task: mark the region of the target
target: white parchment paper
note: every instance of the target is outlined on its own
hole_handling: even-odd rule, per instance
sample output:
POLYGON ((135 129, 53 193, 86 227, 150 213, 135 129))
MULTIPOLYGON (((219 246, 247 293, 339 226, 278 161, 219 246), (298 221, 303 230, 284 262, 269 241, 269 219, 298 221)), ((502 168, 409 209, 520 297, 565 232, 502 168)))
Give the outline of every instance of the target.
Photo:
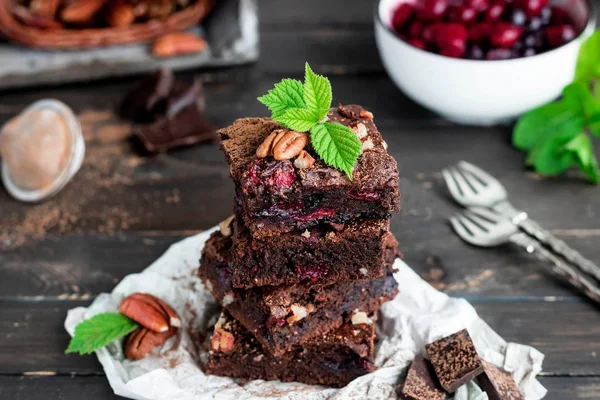
MULTIPOLYGON (((116 312, 123 297, 134 292, 147 292, 163 299, 179 312, 185 327, 177 338, 172 338, 159 350, 139 361, 124 360, 118 345, 112 345, 95 352, 116 395, 142 400, 206 400, 211 399, 252 400, 281 398, 290 400, 303 399, 317 400, 396 399, 396 387, 401 383, 407 366, 415 355, 423 351, 424 345, 465 328, 469 330, 480 355, 487 360, 512 372, 526 400, 539 400, 545 396, 547 390, 535 379, 541 370, 544 355, 532 347, 506 342, 485 323, 466 300, 451 298, 430 286, 399 259, 395 264, 400 293, 397 298, 382 307, 378 330, 380 341, 376 357, 377 371, 356 379, 343 389, 335 389, 274 381, 254 381, 239 383, 229 378, 204 375, 194 360, 198 355, 197 337, 206 334, 207 321, 217 313, 218 307, 195 273, 203 245, 213 230, 183 240, 171 246, 167 252, 141 273, 126 276, 111 294, 102 294, 87 308, 81 307, 70 310, 65 322, 65 328, 72 335, 77 324, 101 312, 116 312)), ((456 400, 486 399, 475 388, 467 385, 456 393, 456 400)))

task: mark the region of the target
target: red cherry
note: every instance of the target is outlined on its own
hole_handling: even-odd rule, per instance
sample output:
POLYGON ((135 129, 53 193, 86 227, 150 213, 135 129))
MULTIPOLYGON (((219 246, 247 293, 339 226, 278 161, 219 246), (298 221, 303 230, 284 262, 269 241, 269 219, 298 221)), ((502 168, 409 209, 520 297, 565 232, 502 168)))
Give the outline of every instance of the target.
POLYGON ((489 5, 489 1, 487 0, 466 0, 465 5, 479 12, 481 12, 487 9, 489 5))
POLYGON ((472 42, 477 43, 481 43, 486 41, 490 39, 492 28, 491 24, 483 22, 484 23, 478 23, 471 26, 468 31, 468 37, 472 42))
POLYGON ((416 21, 412 22, 409 28, 409 34, 410 38, 419 38, 421 35, 424 26, 423 22, 419 21, 416 21))
POLYGON ((411 39, 409 42, 412 46, 425 50, 426 48, 426 46, 424 42, 418 39, 411 39))
POLYGON ((396 9, 393 16, 392 21, 392 25, 396 30, 400 30, 409 21, 413 14, 414 9, 411 4, 407 3, 401 3, 396 9))
POLYGON ((424 20, 435 20, 440 18, 446 11, 448 7, 448 0, 419 0, 421 1, 417 4, 416 11, 418 17, 424 20))
POLYGON ((551 7, 551 23, 554 25, 562 24, 566 23, 570 23, 570 17, 566 10, 563 9, 558 7, 551 7))
POLYGON ((466 27, 457 23, 446 23, 444 24, 440 24, 436 29, 436 41, 442 55, 458 58, 463 56, 466 50, 467 38, 468 37, 466 27))
POLYGON ((453 6, 449 8, 447 13, 449 21, 454 22, 460 22, 466 24, 470 24, 475 20, 477 16, 477 12, 473 8, 467 7, 461 7, 453 6))
POLYGON ((566 24, 562 24, 564 25, 550 26, 545 29, 545 33, 546 39, 548 43, 551 47, 556 48, 561 46, 569 42, 574 39, 577 35, 575 30, 573 26, 566 24))
POLYGON ((494 21, 499 20, 504 12, 506 6, 502 3, 498 2, 494 3, 491 7, 486 10, 485 15, 486 20, 490 21, 494 21))
POLYGON ((421 35, 422 40, 427 44, 431 44, 435 43, 436 39, 436 31, 440 24, 436 23, 430 25, 428 25, 423 28, 421 35))
POLYGON ((504 22, 500 22, 495 25, 491 33, 491 41, 492 45, 503 48, 509 48, 513 46, 518 40, 523 33, 524 29, 504 22))
POLYGON ((542 9, 548 5, 549 0, 515 0, 518 7, 523 9, 529 17, 534 17, 540 15, 542 9))

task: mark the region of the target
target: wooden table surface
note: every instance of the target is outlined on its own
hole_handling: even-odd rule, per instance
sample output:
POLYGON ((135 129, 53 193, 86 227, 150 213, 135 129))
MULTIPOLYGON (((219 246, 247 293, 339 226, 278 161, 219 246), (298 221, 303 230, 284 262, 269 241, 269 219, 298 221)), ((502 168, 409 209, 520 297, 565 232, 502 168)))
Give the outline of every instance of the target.
MULTIPOLYGON (((464 158, 490 171, 505 184, 515 204, 591 259, 600 261, 599 189, 586 184, 576 172, 562 178, 546 179, 523 169, 523 155, 510 146, 510 127, 480 128, 451 125, 407 99, 389 80, 377 55, 372 26, 372 3, 364 0, 306 0, 300 3, 290 0, 260 1, 262 54, 257 65, 211 71, 193 71, 207 81, 208 115, 217 126, 225 126, 238 117, 267 115, 266 109, 254 99, 283 77, 301 77, 305 60, 316 70, 331 77, 336 102, 360 103, 375 113, 375 120, 389 144, 389 152, 397 158, 402 178, 403 212, 392 221, 408 264, 447 294, 468 298, 485 320, 507 340, 533 345, 546 354, 541 381, 549 389, 548 400, 600 398, 600 310, 544 271, 546 267, 512 246, 485 250, 464 245, 451 231, 445 219, 457 210, 445 191, 440 172, 442 168, 464 158)), ((105 399, 114 397, 96 357, 63 354, 70 338, 62 326, 68 309, 87 305, 98 293, 109 292, 124 276, 142 270, 176 241, 213 226, 231 214, 233 190, 226 165, 216 142, 179 150, 155 157, 146 156, 130 136, 131 128, 114 116, 114 108, 133 79, 124 79, 57 88, 4 92, 0 98, 0 121, 5 120, 35 99, 57 98, 73 106, 82 121, 88 151, 82 170, 56 198, 38 205, 20 204, 0 189, 0 399, 105 399)))

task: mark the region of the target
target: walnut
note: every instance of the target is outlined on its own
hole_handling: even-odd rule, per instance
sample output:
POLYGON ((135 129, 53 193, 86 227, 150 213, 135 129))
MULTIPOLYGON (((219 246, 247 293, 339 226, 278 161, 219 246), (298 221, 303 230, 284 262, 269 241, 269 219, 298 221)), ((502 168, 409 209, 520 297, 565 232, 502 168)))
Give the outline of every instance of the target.
POLYGON ((374 144, 371 138, 369 136, 367 139, 362 142, 362 149, 363 153, 365 151, 371 150, 374 148, 374 144))
POLYGON ((366 127, 363 123, 358 123, 356 126, 352 127, 352 129, 359 139, 362 139, 367 137, 368 135, 368 131, 366 127))
POLYGON ((211 346, 213 350, 218 351, 225 353, 231 352, 234 348, 235 340, 232 334, 228 332, 221 328, 215 328, 211 342, 211 346))
POLYGON ((309 153, 304 150, 302 150, 294 162, 294 166, 297 168, 302 169, 310 168, 311 167, 315 164, 315 160, 309 153))
POLYGON ((289 131, 281 137, 274 145, 273 150, 273 155, 276 160, 282 161, 291 159, 299 154, 309 142, 309 138, 307 134, 293 131, 289 131))
POLYGON ((231 224, 234 218, 233 214, 232 216, 219 223, 219 227, 221 234, 225 237, 230 237, 232 233, 231 224))
POLYGON ((307 229, 300 235, 307 239, 311 237, 311 234, 309 230, 307 229))
POLYGON ((351 317, 351 321, 353 325, 357 325, 364 324, 370 325, 374 322, 367 316, 366 312, 355 310, 351 317))
POLYGON ((364 109, 361 109, 360 113, 360 117, 368 119, 373 120, 374 117, 372 113, 364 109))
POLYGON ((165 332, 173 327, 178 328, 182 325, 181 320, 175 311, 169 306, 161 300, 149 294, 143 293, 134 293, 123 300, 120 306, 119 311, 124 315, 139 323, 143 327, 155 332, 165 332))
POLYGON ((314 305, 311 304, 306 307, 302 306, 298 304, 292 304, 290 307, 292 315, 286 319, 289 324, 292 324, 303 319, 307 316, 312 312, 314 312, 314 305))
POLYGON ((363 267, 359 269, 359 271, 362 275, 367 276, 368 274, 368 270, 365 268, 363 267))

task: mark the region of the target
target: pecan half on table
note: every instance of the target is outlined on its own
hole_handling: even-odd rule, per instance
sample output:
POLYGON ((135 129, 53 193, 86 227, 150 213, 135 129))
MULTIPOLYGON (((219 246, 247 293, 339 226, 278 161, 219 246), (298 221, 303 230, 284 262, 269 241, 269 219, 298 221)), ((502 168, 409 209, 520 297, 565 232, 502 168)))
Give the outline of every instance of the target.
POLYGON ((161 300, 154 296, 144 293, 135 293, 123 299, 119 310, 122 314, 130 318, 141 325, 140 327, 126 337, 124 344, 124 353, 127 359, 138 360, 144 357, 150 353, 157 347, 163 344, 171 337, 175 335, 182 324, 179 316, 171 307, 161 300))

